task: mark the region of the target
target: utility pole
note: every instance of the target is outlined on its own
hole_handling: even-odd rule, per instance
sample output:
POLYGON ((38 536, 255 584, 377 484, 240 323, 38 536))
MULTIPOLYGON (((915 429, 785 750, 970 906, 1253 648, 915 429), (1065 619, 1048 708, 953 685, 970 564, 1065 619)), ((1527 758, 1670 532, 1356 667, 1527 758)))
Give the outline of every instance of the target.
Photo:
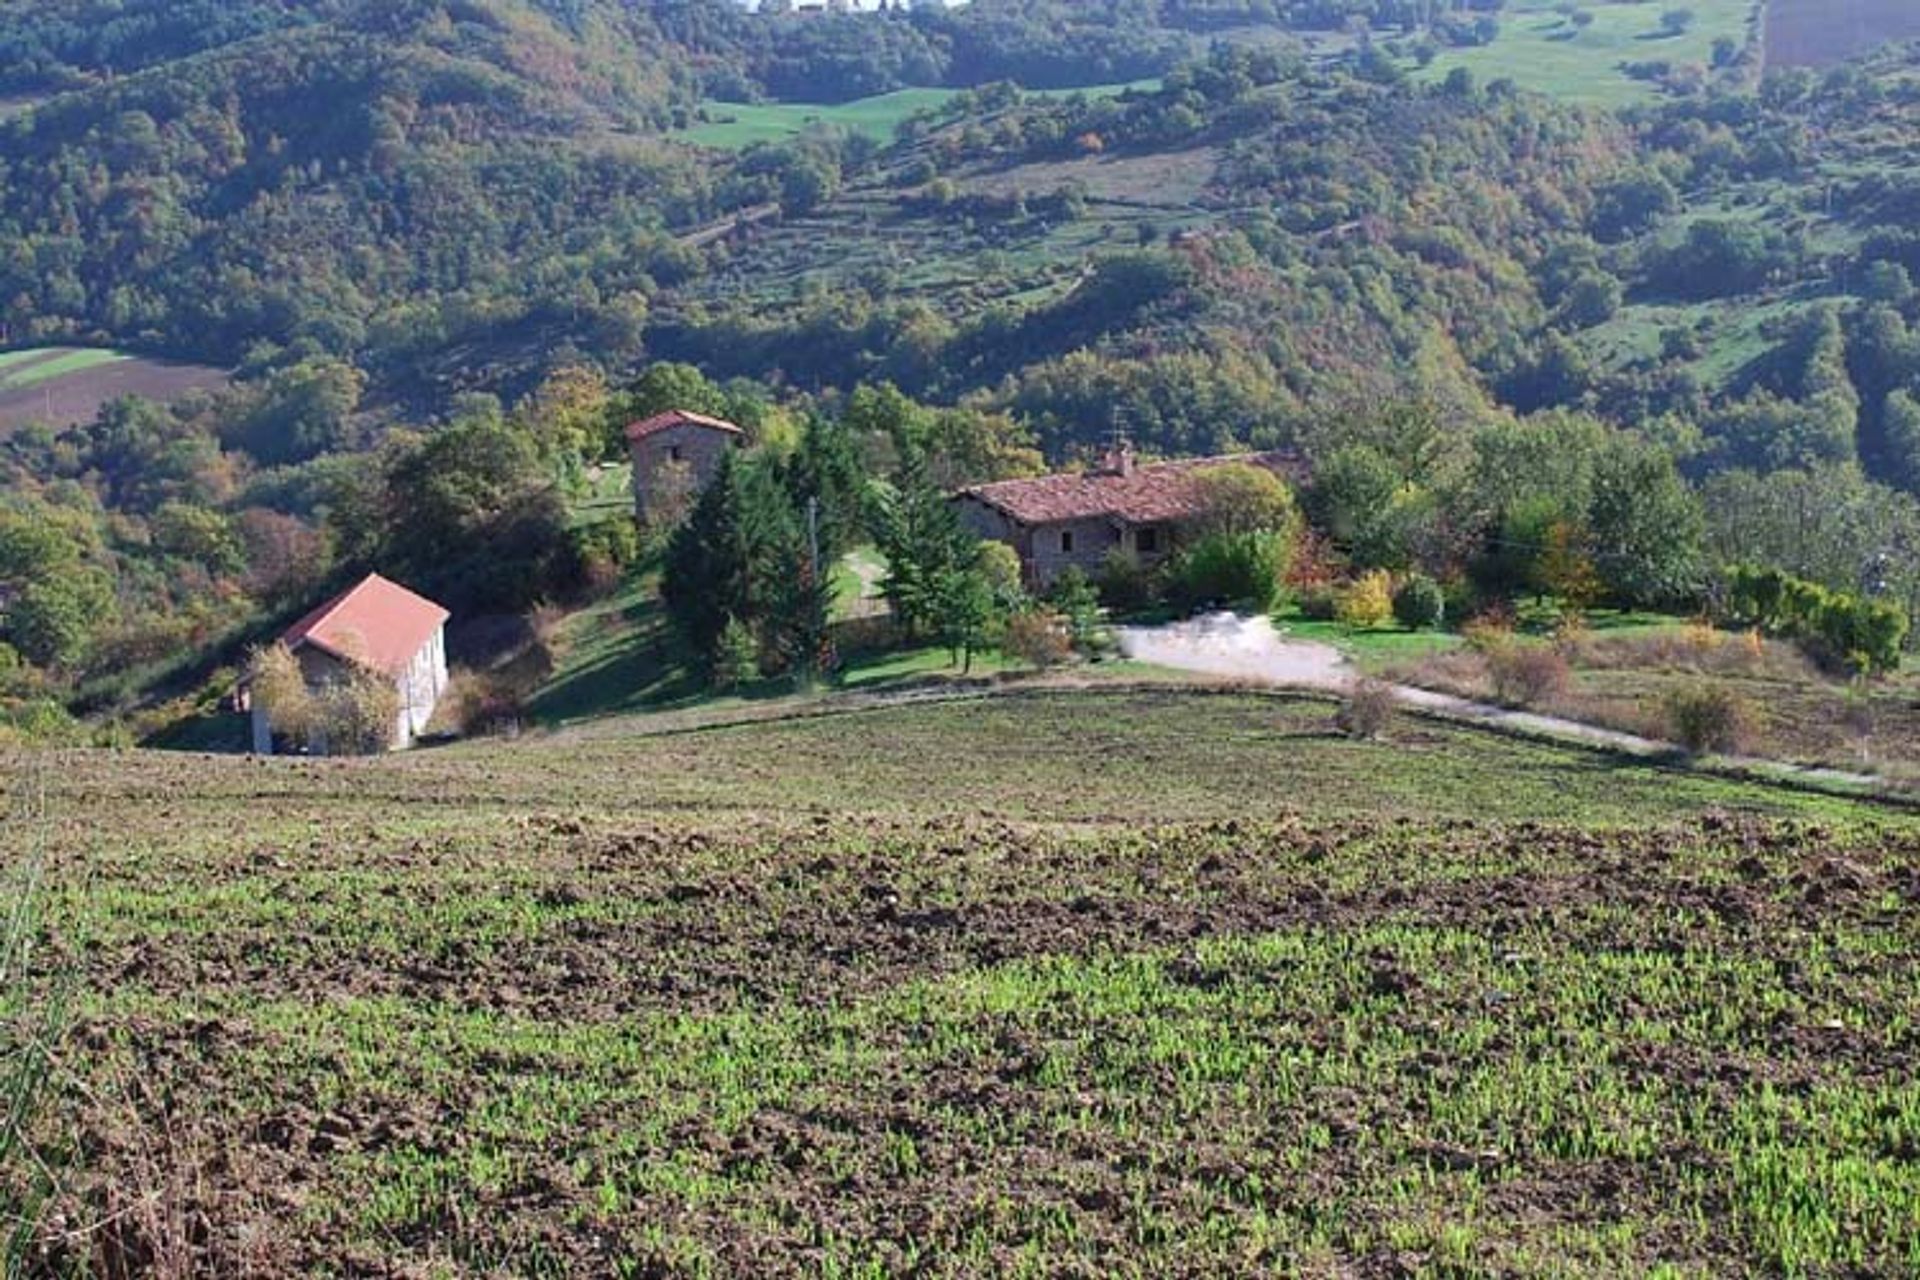
POLYGON ((827 596, 820 575, 819 500, 817 495, 811 495, 807 502, 810 597, 806 606, 810 615, 807 652, 803 660, 803 674, 808 685, 812 684, 818 676, 827 639, 827 619, 824 606, 827 596))

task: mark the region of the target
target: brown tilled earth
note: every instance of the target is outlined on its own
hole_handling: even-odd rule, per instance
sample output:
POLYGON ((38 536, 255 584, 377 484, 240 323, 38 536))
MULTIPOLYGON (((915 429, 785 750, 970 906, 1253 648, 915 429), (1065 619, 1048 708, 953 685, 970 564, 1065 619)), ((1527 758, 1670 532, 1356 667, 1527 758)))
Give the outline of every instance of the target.
MULTIPOLYGON (((124 396, 138 396, 166 403, 193 391, 214 389, 227 384, 230 375, 220 370, 203 366, 135 358, 58 376, 41 383, 10 390, 0 388, 0 434, 34 422, 59 427, 92 421, 104 405, 124 396)), ((30 363, 9 367, 8 376, 26 375, 33 367, 30 363)), ((56 351, 46 358, 50 360, 60 357, 56 351)))
MULTIPOLYGON (((1761 792, 1731 787, 1689 813, 1578 826, 1514 810, 1490 791, 1481 816, 1439 801, 1428 818, 1321 810, 1302 771, 1293 799, 1211 819, 1156 819, 1151 794, 1104 819, 884 812, 880 783, 863 802, 752 804, 796 782, 730 770, 791 768, 799 740, 837 743, 851 772, 868 750, 913 740, 912 716, 964 736, 964 713, 948 709, 574 748, 533 744, 474 752, 341 767, 99 755, 9 764, 10 846, 43 867, 49 979, 78 997, 60 1060, 80 1158, 61 1195, 44 1257, 121 1275, 1567 1275, 1772 1273, 1810 1255, 1823 1275, 1896 1274, 1920 1220, 1919 829, 1899 816, 1818 801, 1780 817, 1738 812, 1761 792), (695 763, 727 782, 714 810, 649 808, 652 779, 695 763), (585 775, 530 801, 519 780, 556 750, 585 775), (1843 1234, 1802 1239, 1805 1195, 1843 1234)), ((1225 700, 1180 711, 1195 731, 1245 729, 1248 707, 1225 700)), ((1114 740, 1169 701, 1055 711, 1109 719, 1114 740)), ((1247 739, 1246 774, 1276 767, 1265 753, 1307 747, 1247 739)), ((1393 766, 1392 746, 1354 750, 1393 766)), ((1459 735, 1458 752, 1500 752, 1459 735)))

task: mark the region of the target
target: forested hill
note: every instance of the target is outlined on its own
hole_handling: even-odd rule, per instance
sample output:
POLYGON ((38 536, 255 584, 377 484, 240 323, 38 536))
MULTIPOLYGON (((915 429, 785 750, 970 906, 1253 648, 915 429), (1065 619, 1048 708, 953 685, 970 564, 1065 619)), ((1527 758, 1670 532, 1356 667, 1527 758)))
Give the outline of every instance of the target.
MULTIPOLYGON (((641 271, 657 227, 700 215, 696 160, 648 140, 666 123, 672 73, 646 23, 613 8, 564 23, 530 5, 494 0, 458 5, 360 5, 290 10, 277 30, 251 35, 246 5, 200 34, 231 30, 239 39, 123 76, 107 74, 145 42, 112 38, 126 24, 164 48, 173 20, 114 24, 84 58, 49 27, 46 62, 96 82, 53 95, 0 129, 0 237, 9 247, 0 271, 0 317, 12 341, 101 336, 164 352, 232 362, 255 343, 307 343, 342 355, 390 345, 390 335, 434 330, 410 305, 429 296, 436 315, 457 315, 465 305, 524 309, 586 286, 615 299, 641 271), (563 253, 575 262, 558 290, 546 265, 563 253)), ((38 31, 30 15, 0 22, 17 43, 38 31)))
MULTIPOLYGON (((882 462, 903 440, 936 456, 942 483, 992 478, 1085 456, 1121 428, 1155 454, 1297 447, 1353 491, 1324 521, 1359 565, 1455 576, 1509 524, 1541 546, 1546 508, 1483 499, 1471 452, 1511 431, 1527 468, 1560 474, 1556 453, 1632 460, 1656 511, 1696 510, 1682 479, 1713 492, 1715 565, 1755 559, 1840 591, 1859 587, 1863 565, 1919 565, 1920 422, 1920 50, 1896 50, 1828 71, 1759 75, 1754 46, 1719 47, 1713 71, 1663 73, 1621 111, 1529 91, 1428 46, 1483 37, 1391 0, 1340 5, 1374 22, 1314 45, 1296 26, 1329 18, 1312 0, 981 0, 956 11, 758 17, 725 0, 241 0, 233 4, 29 0, 0 9, 0 361, 48 359, 15 349, 71 344, 195 358, 237 372, 233 387, 166 406, 119 401, 90 423, 23 427, 0 439, 0 699, 10 644, 38 687, 88 710, 133 703, 182 674, 168 667, 310 600, 331 578, 382 566, 442 593, 464 613, 518 609, 588 587, 614 557, 568 505, 595 491, 627 413, 682 404, 736 418, 763 439, 792 441, 806 422, 850 421, 882 462)), ((1567 14, 1541 0, 1509 0, 1501 21, 1564 26, 1569 57, 1605 58, 1634 24, 1686 27, 1642 0, 1567 14)), ((1658 28, 1627 37, 1676 58, 1717 41, 1658 28)), ((1554 498, 1569 528, 1592 516, 1581 479, 1554 498)), ((1705 560, 1664 514, 1648 544, 1705 560)), ((1703 582, 1689 570, 1658 598, 1696 598, 1703 582)), ((1920 618, 1920 577, 1898 587, 1920 618)))
MULTIPOLYGON (((1 16, 0 231, 0 340, 106 343, 222 364, 259 379, 319 360, 350 369, 389 414, 434 414, 469 388, 519 394, 551 369, 586 360, 616 375, 663 356, 823 393, 882 377, 935 401, 977 396, 1023 417, 1057 457, 1127 421, 1147 445, 1174 451, 1297 440, 1327 403, 1412 394, 1456 418, 1579 407, 1658 434, 1703 469, 1857 459, 1902 484, 1920 477, 1920 419, 1904 334, 1913 320, 1912 140, 1920 130, 1911 57, 1895 54, 1829 73, 1772 76, 1755 92, 1734 75, 1620 115, 1568 107, 1459 68, 1439 81, 1418 75, 1418 48, 1387 39, 1308 58, 1290 35, 1328 12, 1273 0, 984 0, 956 11, 767 17, 722 0, 646 5, 617 0, 242 0, 232 4, 26 0, 1 16), (728 102, 970 83, 972 91, 923 98, 887 139, 825 125, 745 148, 713 143, 728 102), (1093 94, 1025 92, 1010 83, 1071 85, 1144 74, 1158 80, 1093 94)), ((352 434, 291 426, 273 461, 297 461, 352 434)), ((1419 9, 1375 0, 1346 9, 1393 31, 1413 31, 1419 9)))
POLYGON ((756 97, 789 89, 843 96, 906 84, 970 83, 1041 60, 1059 64, 1040 79, 1153 74, 1189 51, 1188 38, 1147 22, 1136 35, 1100 6, 985 5, 979 17, 756 19, 727 0, 656 6, 609 0, 269 0, 98 3, 28 0, 0 15, 0 183, 0 342, 99 341, 228 364, 290 348, 337 356, 407 380, 416 400, 486 379, 500 348, 580 350, 617 367, 637 357, 651 295, 702 270, 675 236, 734 208, 810 180, 811 163, 750 156, 744 165, 667 140, 714 91, 756 97))

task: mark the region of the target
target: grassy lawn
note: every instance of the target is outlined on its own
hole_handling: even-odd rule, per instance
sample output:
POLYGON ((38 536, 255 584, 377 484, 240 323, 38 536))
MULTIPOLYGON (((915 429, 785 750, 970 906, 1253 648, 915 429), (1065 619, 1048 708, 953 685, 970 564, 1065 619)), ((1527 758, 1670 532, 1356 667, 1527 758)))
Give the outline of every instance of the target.
POLYGON ((1491 45, 1468 49, 1445 49, 1420 76, 1439 80, 1458 67, 1468 68, 1482 84, 1495 78, 1510 78, 1522 87, 1587 105, 1617 107, 1651 99, 1659 92, 1652 84, 1631 78, 1619 67, 1622 63, 1652 61, 1710 64, 1713 40, 1723 36, 1743 45, 1756 0, 1634 0, 1585 3, 1580 6, 1594 18, 1592 24, 1580 30, 1560 10, 1560 0, 1518 0, 1499 15, 1500 33, 1491 45), (1672 8, 1688 8, 1696 17, 1687 33, 1669 37, 1661 32, 1661 16, 1672 8))
POLYGON ((1274 629, 1287 638, 1329 645, 1339 649, 1361 670, 1372 673, 1392 664, 1451 650, 1463 643, 1458 635, 1451 632, 1409 631, 1395 624, 1384 628, 1351 630, 1336 622, 1308 618, 1295 609, 1287 609, 1274 616, 1274 629))
POLYGON ((781 141, 817 126, 840 127, 883 142, 891 140, 898 125, 916 113, 940 107, 955 95, 950 89, 910 89, 840 104, 769 103, 749 104, 711 101, 703 105, 709 119, 686 130, 680 137, 699 145, 723 149, 743 149, 756 143, 781 141))
MULTIPOLYGON (((531 700, 528 710, 536 724, 555 727, 608 716, 698 708, 711 711, 796 696, 790 679, 771 680, 730 694, 716 694, 694 673, 659 600, 657 572, 642 573, 614 595, 563 619, 552 640, 556 665, 531 700)), ((874 654, 850 653, 837 677, 820 689, 870 690, 890 684, 938 675, 959 676, 963 669, 944 648, 925 648, 874 654)), ((836 614, 842 621, 871 611, 885 563, 870 547, 851 552, 836 568, 836 614)), ((977 675, 999 674, 1015 667, 995 652, 976 653, 970 673, 977 675)))
POLYGON ((574 524, 591 525, 610 518, 633 515, 634 507, 630 464, 620 463, 599 467, 589 474, 587 492, 573 504, 574 524))
POLYGON ((118 1224, 89 1240, 125 1259, 184 1248, 194 1274, 889 1275, 1371 1275, 1383 1257, 1405 1274, 1551 1276, 1906 1273, 1920 1232, 1920 1095, 1911 1009, 1920 831, 1887 811, 1437 725, 1404 725, 1388 743, 1333 735, 1323 701, 1166 691, 1022 696, 662 735, 528 738, 355 763, 88 752, 0 767, 0 838, 38 860, 48 960, 76 1010, 60 1129, 87 1158, 63 1181, 62 1220, 118 1224))
MULTIPOLYGON (((1457 651, 1465 644, 1463 638, 1455 630, 1411 632, 1395 623, 1379 628, 1350 629, 1337 622, 1309 618, 1292 606, 1273 616, 1276 630, 1289 638, 1329 645, 1342 650, 1362 672, 1377 674, 1457 651)), ((1629 635, 1650 633, 1682 626, 1680 620, 1658 614, 1612 610, 1592 610, 1587 616, 1587 626, 1596 635, 1629 635)), ((1559 620, 1558 608, 1550 603, 1523 609, 1517 620, 1521 633, 1541 635, 1550 633, 1559 620)))
MULTIPOLYGON (((1776 761, 1874 774, 1899 784, 1920 780, 1920 676, 1910 671, 1860 684, 1819 668, 1796 645, 1644 614, 1595 614, 1585 633, 1558 645, 1567 662, 1563 680, 1524 700, 1534 710, 1669 741, 1678 735, 1668 704, 1677 696, 1712 691, 1732 700, 1740 727, 1730 750, 1776 761)), ((1493 700, 1499 692, 1485 656, 1458 647, 1362 660, 1362 665, 1396 680, 1480 700, 1493 700)))

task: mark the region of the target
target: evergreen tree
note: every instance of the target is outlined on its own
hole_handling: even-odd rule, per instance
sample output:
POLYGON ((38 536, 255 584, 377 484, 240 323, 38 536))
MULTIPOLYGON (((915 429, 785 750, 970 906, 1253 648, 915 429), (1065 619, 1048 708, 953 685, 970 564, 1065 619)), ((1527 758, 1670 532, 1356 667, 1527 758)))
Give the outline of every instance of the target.
POLYGON ((669 540, 661 597, 682 634, 703 660, 711 663, 730 619, 762 631, 778 617, 801 555, 801 534, 787 495, 764 464, 727 453, 690 517, 669 540))
POLYGON ((935 629, 942 610, 943 581, 947 575, 973 568, 977 541, 966 532, 947 497, 930 481, 924 456, 916 450, 906 454, 893 492, 882 506, 880 518, 881 544, 890 565, 882 593, 893 607, 897 619, 909 635, 924 635, 935 629))
POLYGON ((978 567, 948 568, 938 575, 933 593, 937 629, 942 641, 962 665, 962 674, 970 674, 974 652, 984 644, 997 612, 992 584, 978 567))
POLYGON ((834 564, 863 540, 867 532, 869 503, 863 469, 849 429, 842 423, 817 413, 807 420, 798 448, 787 465, 784 481, 796 512, 804 517, 815 503, 816 528, 822 565, 834 564))

